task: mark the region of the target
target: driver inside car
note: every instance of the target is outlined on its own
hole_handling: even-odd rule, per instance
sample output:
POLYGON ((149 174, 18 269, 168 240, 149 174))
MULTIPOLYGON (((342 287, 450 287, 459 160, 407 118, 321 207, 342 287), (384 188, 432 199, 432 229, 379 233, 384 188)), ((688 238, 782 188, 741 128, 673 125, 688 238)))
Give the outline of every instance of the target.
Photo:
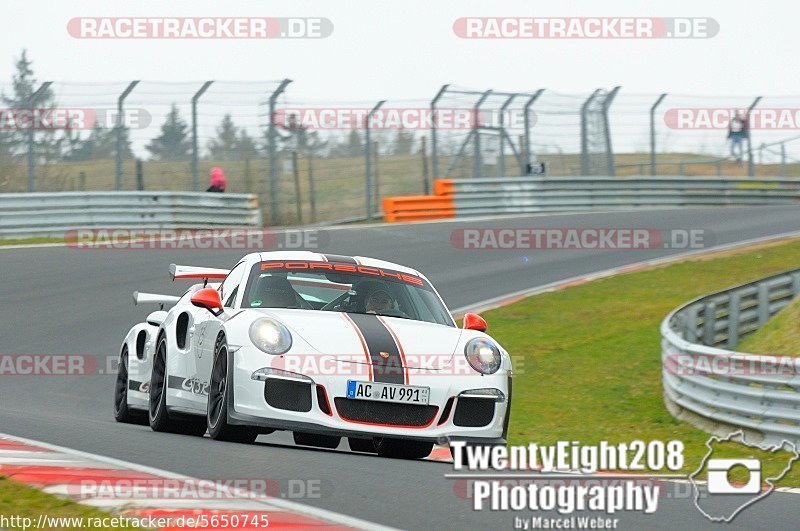
POLYGON ((388 292, 382 289, 375 289, 369 294, 365 303, 365 312, 369 314, 378 314, 392 309, 394 305, 394 300, 388 292))

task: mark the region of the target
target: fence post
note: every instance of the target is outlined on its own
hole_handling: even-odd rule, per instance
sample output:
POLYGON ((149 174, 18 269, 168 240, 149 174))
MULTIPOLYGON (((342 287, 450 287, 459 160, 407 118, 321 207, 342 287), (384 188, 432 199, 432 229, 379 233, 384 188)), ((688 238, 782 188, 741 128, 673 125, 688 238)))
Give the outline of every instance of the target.
POLYGON ((374 172, 373 170, 374 184, 374 197, 373 206, 376 212, 380 212, 380 183, 379 160, 379 146, 378 141, 372 141, 373 157, 373 164, 374 172))
POLYGON ((191 100, 192 135, 192 158, 191 162, 192 180, 193 191, 200 191, 198 166, 199 153, 197 127, 197 104, 199 99, 211 85, 214 81, 206 81, 194 95, 191 100))
POLYGON ((124 101, 134 88, 138 85, 140 81, 136 80, 130 83, 118 98, 117 103, 116 132, 115 130, 116 141, 115 164, 115 190, 119 192, 122 188, 122 179, 123 175, 122 164, 122 159, 124 124, 123 117, 124 107, 124 101))
POLYGON ((474 114, 472 118, 473 142, 473 178, 480 178, 482 171, 482 163, 480 137, 480 130, 481 126, 479 117, 480 113, 480 105, 490 96, 493 91, 490 89, 483 93, 474 106, 473 110, 474 114))
POLYGON ((588 143, 587 119, 586 114, 589 106, 596 96, 600 93, 600 89, 596 89, 581 106, 580 116, 581 122, 581 174, 585 176, 589 174, 588 143))
POLYGON ((427 156, 427 152, 426 137, 422 136, 421 140, 421 144, 420 151, 422 164, 423 182, 423 187, 424 195, 429 195, 431 192, 431 186, 430 179, 427 156))
POLYGON ((531 163, 531 142, 529 110, 530 108, 546 89, 539 89, 526 101, 524 108, 524 114, 523 118, 524 122, 524 132, 523 136, 524 140, 524 158, 526 166, 523 170, 523 174, 528 175, 528 169, 531 163))
POLYGON ((284 91, 287 85, 293 81, 289 79, 284 79, 270 96, 269 101, 268 132, 267 134, 268 146, 270 186, 269 200, 270 208, 270 219, 272 225, 276 225, 279 219, 278 212, 278 177, 275 135, 276 135, 274 122, 275 106, 278 98, 284 91))
POLYGON ((385 104, 386 100, 381 100, 374 106, 365 118, 365 141, 364 145, 365 153, 365 196, 366 220, 373 219, 372 190, 372 148, 370 132, 370 120, 374 114, 385 104))
POLYGON ((506 176, 505 172, 506 168, 504 150, 505 152, 505 112, 508 106, 512 103, 517 94, 513 94, 508 97, 501 107, 499 121, 500 132, 499 145, 499 173, 501 178, 506 176))
POLYGON ((786 144, 782 143, 780 144, 781 150, 781 171, 780 175, 785 178, 787 176, 786 159, 786 154, 785 145, 786 144))
POLYGON ((616 85, 606 96, 603 101, 603 112, 604 132, 606 147, 607 170, 609 176, 615 176, 615 171, 613 150, 611 140, 608 112, 611 105, 621 87, 616 85))
POLYGON ((667 95, 667 93, 662 93, 650 108, 650 147, 651 151, 650 162, 651 171, 650 172, 651 176, 655 176, 657 173, 656 150, 656 137, 655 114, 657 108, 667 95))
POLYGON ((135 171, 137 187, 137 191, 143 191, 144 189, 143 167, 143 163, 140 159, 136 159, 135 167, 135 171))
POLYGON ((313 172, 313 152, 309 149, 307 157, 309 188, 310 217, 311 223, 315 223, 317 215, 316 209, 315 192, 315 186, 313 172))
MULTIPOLYGON (((35 180, 35 144, 34 127, 28 128, 27 139, 28 148, 27 153, 28 179, 28 192, 35 192, 36 187, 35 180)), ((44 82, 36 91, 32 93, 26 102, 26 107, 32 111, 33 107, 39 99, 49 88, 53 82, 44 82)))
POLYGON ((292 160, 294 183, 295 190, 296 212, 298 222, 302 223, 302 201, 300 181, 297 150, 292 150, 292 160))
MULTIPOLYGON (((438 155, 437 132, 437 127, 436 106, 439 100, 444 95, 450 84, 444 84, 431 101, 430 106, 432 115, 431 118, 431 162, 433 178, 438 178, 438 155)), ((429 189, 430 183, 426 183, 426 189, 429 189)))
POLYGON ((747 136, 748 158, 748 176, 753 177, 755 174, 755 169, 753 157, 752 144, 751 137, 752 131, 750 127, 750 116, 753 109, 754 109, 763 97, 759 96, 758 95, 746 111, 745 119, 745 123, 747 127, 747 136))

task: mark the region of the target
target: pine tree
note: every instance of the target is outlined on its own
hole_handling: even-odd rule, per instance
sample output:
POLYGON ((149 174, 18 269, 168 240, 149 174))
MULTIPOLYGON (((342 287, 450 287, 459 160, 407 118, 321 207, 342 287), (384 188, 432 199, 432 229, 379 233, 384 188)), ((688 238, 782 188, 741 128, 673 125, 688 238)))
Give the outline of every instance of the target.
POLYGON ((227 161, 236 160, 241 157, 237 150, 237 145, 239 141, 238 134, 238 130, 233 121, 230 114, 225 114, 220 124, 216 129, 216 138, 209 141, 208 148, 211 159, 217 161, 227 161))
POLYGON ((188 160, 191 149, 191 142, 188 136, 188 125, 180 116, 177 106, 174 103, 164 123, 161 127, 161 135, 153 139, 145 147, 151 155, 153 160, 165 161, 188 160))

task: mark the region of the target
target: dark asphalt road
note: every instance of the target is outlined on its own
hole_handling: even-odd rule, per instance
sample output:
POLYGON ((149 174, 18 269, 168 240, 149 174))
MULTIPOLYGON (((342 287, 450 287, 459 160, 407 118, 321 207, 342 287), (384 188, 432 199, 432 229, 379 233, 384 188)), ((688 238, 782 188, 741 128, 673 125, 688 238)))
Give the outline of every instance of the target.
MULTIPOLYGON (((0 377, 0 431, 197 477, 216 478, 294 478, 323 480, 325 496, 305 503, 390 526, 412 529, 449 528, 503 529, 512 527, 514 513, 473 512, 469 502, 455 494, 453 481, 442 476, 453 471, 447 463, 397 461, 362 455, 284 447, 263 437, 253 446, 214 442, 210 439, 152 433, 148 427, 115 424, 112 415, 112 374, 77 377, 0 377)), ((500 251, 463 251, 450 245, 451 230, 468 227, 604 227, 707 230, 706 240, 716 245, 800 229, 800 207, 745 208, 666 210, 565 215, 415 225, 362 227, 331 231, 324 252, 371 256, 414 266, 429 277, 452 309, 565 278, 679 252, 663 248, 641 251, 578 251, 574 250, 500 251)), ((243 251, 120 251, 37 248, 0 250, 0 300, 3 316, 0 320, 0 353, 86 353, 100 357, 103 366, 107 356, 116 356, 122 338, 132 324, 143 319, 149 308, 133 306, 130 295, 133 290, 176 293, 185 286, 168 281, 167 268, 171 262, 229 268, 243 251)), ((705 520, 688 499, 663 499, 656 515, 620 514, 620 528, 633 529, 718 528, 705 520)), ((738 516, 734 528, 795 528, 800 520, 800 505, 794 495, 776 493, 738 516)))

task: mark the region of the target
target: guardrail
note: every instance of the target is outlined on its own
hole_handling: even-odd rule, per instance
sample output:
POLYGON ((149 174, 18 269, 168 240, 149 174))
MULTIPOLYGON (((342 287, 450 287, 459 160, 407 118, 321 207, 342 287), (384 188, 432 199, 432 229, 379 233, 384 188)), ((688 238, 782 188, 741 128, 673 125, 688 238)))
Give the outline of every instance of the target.
POLYGON ((701 297, 672 311, 661 324, 662 346, 662 376, 665 403, 671 414, 709 432, 726 435, 736 429, 741 429, 769 444, 780 444, 784 439, 800 444, 800 358, 741 353, 733 350, 742 338, 758 329, 800 293, 800 268, 701 297))
POLYGON ((434 219, 442 217, 572 211, 688 206, 795 204, 800 202, 800 179, 699 179, 672 177, 633 178, 605 177, 535 177, 456 179, 441 179, 434 182, 434 196, 410 196, 384 199, 384 207, 387 221, 399 221, 407 219, 434 219), (419 206, 427 203, 435 207, 420 212, 419 206), (443 200, 449 201, 445 207, 438 206, 443 200))
POLYGON ((257 196, 248 194, 231 194, 180 192, 63 192, 59 193, 12 193, 0 194, 0 238, 7 239, 38 237, 62 237, 67 231, 77 228, 99 227, 118 228, 165 228, 217 226, 258 227, 263 226, 257 196))

